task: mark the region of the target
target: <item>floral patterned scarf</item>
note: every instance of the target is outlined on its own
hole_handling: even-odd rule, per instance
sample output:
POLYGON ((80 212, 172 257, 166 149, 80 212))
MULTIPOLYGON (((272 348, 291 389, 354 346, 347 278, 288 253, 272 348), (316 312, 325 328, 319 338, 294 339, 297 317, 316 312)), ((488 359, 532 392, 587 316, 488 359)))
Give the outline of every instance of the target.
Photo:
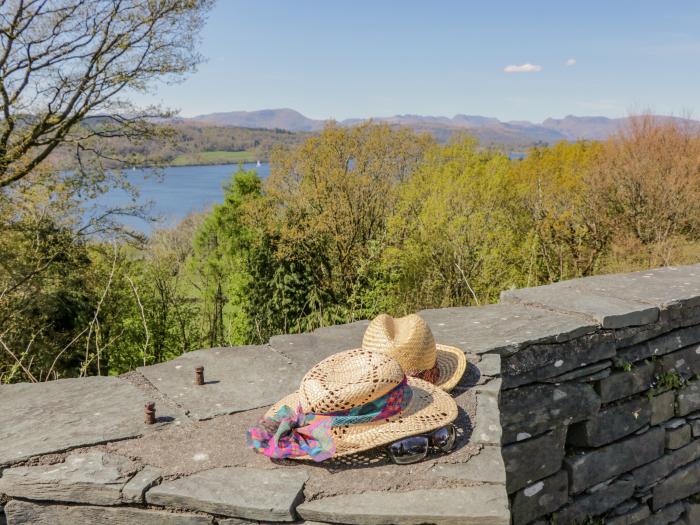
POLYGON ((321 414, 303 413, 301 406, 294 408, 284 405, 271 417, 260 420, 258 424, 247 431, 247 446, 260 453, 272 458, 280 458, 297 457, 307 455, 317 462, 323 461, 333 456, 336 448, 333 442, 331 428, 335 426, 340 426, 373 422, 391 417, 403 411, 411 400, 412 392, 405 376, 403 382, 383 396, 358 407, 343 411, 321 414))

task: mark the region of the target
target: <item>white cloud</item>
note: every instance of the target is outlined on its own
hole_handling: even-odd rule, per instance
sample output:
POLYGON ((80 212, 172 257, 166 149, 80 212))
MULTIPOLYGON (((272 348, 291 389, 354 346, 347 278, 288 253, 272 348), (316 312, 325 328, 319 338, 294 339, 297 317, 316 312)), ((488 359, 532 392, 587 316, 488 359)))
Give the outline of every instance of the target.
POLYGON ((574 66, 577 62, 575 58, 569 58, 569 59, 565 61, 564 65, 567 67, 569 67, 574 66))
POLYGON ((538 65, 527 63, 520 65, 508 65, 502 70, 507 73, 523 73, 538 72, 542 70, 542 66, 538 65))

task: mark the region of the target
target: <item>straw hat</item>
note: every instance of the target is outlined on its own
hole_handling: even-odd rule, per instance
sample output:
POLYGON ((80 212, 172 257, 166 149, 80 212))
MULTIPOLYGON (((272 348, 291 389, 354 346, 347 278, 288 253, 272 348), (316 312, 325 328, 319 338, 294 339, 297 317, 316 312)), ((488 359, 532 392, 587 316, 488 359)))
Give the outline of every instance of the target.
POLYGON ((451 391, 458 383, 466 370, 466 357, 463 351, 457 348, 436 343, 429 326, 420 316, 413 314, 396 319, 386 314, 379 314, 369 325, 363 337, 362 349, 386 353, 395 359, 400 363, 407 375, 419 377, 431 382, 447 392, 451 391))
MULTIPOLYGON (((323 360, 310 369, 304 377, 297 392, 287 396, 269 409, 265 417, 270 417, 285 405, 289 407, 300 407, 304 413, 327 414, 360 407, 378 399, 400 386, 406 377, 399 363, 388 355, 359 349, 354 349, 335 354, 323 360)), ((428 382, 414 378, 407 378, 407 385, 411 392, 410 400, 400 413, 377 421, 331 427, 331 432, 335 450, 334 458, 354 454, 388 444, 406 437, 430 432, 447 425, 456 419, 458 410, 455 401, 447 394, 428 382)), ((308 459, 308 456, 301 456, 294 459, 308 459)))

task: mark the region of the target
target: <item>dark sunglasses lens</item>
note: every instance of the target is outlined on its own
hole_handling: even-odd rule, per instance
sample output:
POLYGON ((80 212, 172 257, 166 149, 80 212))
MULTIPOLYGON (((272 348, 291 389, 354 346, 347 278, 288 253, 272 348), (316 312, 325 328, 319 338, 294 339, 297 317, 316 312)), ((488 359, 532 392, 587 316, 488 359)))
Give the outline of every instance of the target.
POLYGON ((427 455, 429 444, 428 438, 424 436, 415 436, 401 440, 389 445, 388 450, 391 457, 396 464, 407 464, 417 462, 423 460, 427 455))
POLYGON ((430 435, 430 444, 443 452, 449 452, 454 447, 456 439, 456 428, 452 425, 439 429, 430 435))

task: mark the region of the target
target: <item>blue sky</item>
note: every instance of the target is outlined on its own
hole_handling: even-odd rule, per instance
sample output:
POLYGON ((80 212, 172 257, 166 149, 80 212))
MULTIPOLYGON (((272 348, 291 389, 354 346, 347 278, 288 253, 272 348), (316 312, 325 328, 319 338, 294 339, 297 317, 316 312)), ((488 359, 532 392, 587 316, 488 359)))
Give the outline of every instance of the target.
POLYGON ((458 113, 492 116, 505 120, 540 120, 569 114, 619 116, 646 109, 665 114, 687 114, 700 119, 700 1, 616 0, 576 2, 561 1, 500 2, 496 1, 326 0, 268 1, 219 0, 204 30, 201 51, 208 59, 191 78, 179 85, 158 87, 153 96, 137 100, 179 109, 184 117, 210 112, 290 107, 312 118, 336 118, 386 116, 402 113, 451 116, 458 113), (526 65, 530 72, 505 72, 505 67, 526 65))

